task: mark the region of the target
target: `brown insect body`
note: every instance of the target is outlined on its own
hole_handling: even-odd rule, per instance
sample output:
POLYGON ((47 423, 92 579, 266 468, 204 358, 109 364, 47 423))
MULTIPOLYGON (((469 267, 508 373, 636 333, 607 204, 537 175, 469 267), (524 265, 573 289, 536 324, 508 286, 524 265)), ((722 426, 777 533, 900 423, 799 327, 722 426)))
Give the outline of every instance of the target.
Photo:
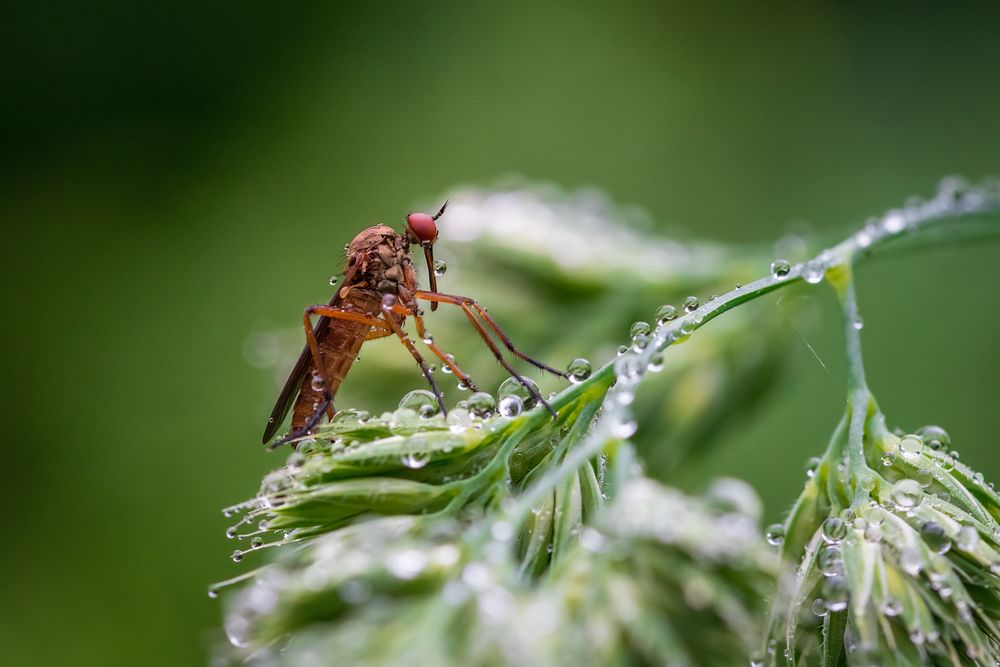
POLYGON ((567 375, 520 352, 484 308, 471 298, 437 292, 433 251, 438 234, 436 222, 448 206, 446 201, 437 214, 411 213, 406 217, 406 228, 401 234, 386 225, 375 225, 360 232, 348 246, 344 283, 329 303, 311 306, 304 310, 303 323, 307 343, 278 398, 266 425, 263 440, 266 444, 274 436, 289 410, 293 410, 292 427, 290 434, 272 444, 271 448, 310 434, 323 415, 334 416, 333 399, 365 341, 394 335, 404 345, 419 366, 435 397, 442 413, 447 413, 443 396, 428 365, 403 329, 405 318, 412 317, 418 335, 426 346, 466 389, 477 391, 476 385, 434 341, 427 333, 417 299, 429 302, 433 311, 440 302, 460 308, 500 365, 555 417, 556 413, 534 385, 517 373, 491 338, 491 333, 514 355, 540 369, 562 377, 567 375), (426 261, 430 291, 419 290, 410 250, 412 244, 420 244, 426 261), (316 315, 321 317, 314 327, 311 319, 316 315))
MULTIPOLYGON (((345 281, 328 305, 372 317, 381 316, 383 299, 386 294, 394 294, 400 304, 408 308, 415 307, 413 295, 418 286, 407 237, 384 225, 375 225, 360 232, 349 245, 345 281)), ((371 337, 380 337, 380 332, 362 322, 322 317, 314 329, 322 360, 331 398, 335 395, 358 355, 363 343, 371 337)), ((295 394, 292 422, 292 430, 302 429, 323 400, 323 384, 314 380, 315 367, 307 344, 275 405, 264 436, 265 443, 274 435, 288 411, 295 394)), ((396 322, 402 325, 404 316, 393 315, 396 322)))

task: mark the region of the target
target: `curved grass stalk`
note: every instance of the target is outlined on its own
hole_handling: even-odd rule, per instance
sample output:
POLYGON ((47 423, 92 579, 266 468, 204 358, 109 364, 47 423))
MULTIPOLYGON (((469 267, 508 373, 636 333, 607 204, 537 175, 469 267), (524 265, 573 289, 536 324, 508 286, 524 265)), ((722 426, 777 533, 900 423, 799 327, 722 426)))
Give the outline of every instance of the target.
MULTIPOLYGON (((959 649, 986 656, 994 645, 981 634, 996 626, 994 607, 977 602, 992 595, 992 583, 972 585, 970 577, 942 566, 915 531, 930 520, 943 523, 954 539, 968 527, 962 517, 971 517, 981 539, 961 554, 986 569, 998 562, 1000 497, 975 480, 975 473, 952 462, 950 470, 928 473, 956 502, 937 509, 933 503, 901 525, 886 521, 885 530, 898 552, 913 546, 923 569, 930 567, 965 606, 945 610, 926 587, 908 584, 899 554, 879 552, 852 533, 842 538, 844 569, 835 591, 864 591, 847 613, 837 607, 823 622, 819 647, 802 643, 797 614, 819 584, 827 585, 821 526, 830 517, 858 518, 869 499, 884 504, 909 468, 924 470, 945 461, 938 453, 900 463, 889 475, 876 473, 873 460, 900 440, 888 431, 865 382, 852 266, 887 246, 914 247, 925 238, 961 238, 1000 227, 987 217, 1000 213, 1000 189, 993 185, 961 190, 949 183, 934 199, 890 213, 808 261, 793 265, 776 261, 769 275, 696 305, 677 318, 666 315, 653 331, 634 336, 631 349, 551 400, 559 419, 538 408, 513 417, 472 418, 458 409, 448 418, 425 419, 401 410, 375 418, 347 413, 300 447, 288 466, 266 479, 258 498, 233 508, 248 512, 240 524, 263 521, 254 537, 281 529, 288 544, 285 577, 316 562, 324 549, 345 549, 353 535, 389 548, 383 537, 397 537, 397 545, 375 571, 370 563, 356 570, 357 584, 403 600, 441 589, 447 582, 487 576, 502 589, 472 587, 481 605, 487 591, 509 601, 530 591, 531 582, 551 579, 557 588, 579 567, 596 577, 593 586, 621 586, 633 599, 642 597, 630 578, 607 563, 591 570, 600 547, 574 548, 576 542, 606 540, 616 531, 586 533, 628 491, 644 481, 629 440, 637 427, 629 406, 648 370, 662 367, 663 353, 730 309, 793 284, 829 281, 840 293, 846 316, 850 395, 848 413, 784 527, 786 560, 810 543, 793 598, 770 625, 783 628, 781 640, 791 665, 801 656, 819 656, 832 665, 857 656, 854 645, 845 655, 844 636, 895 646, 894 627, 869 615, 898 599, 910 631, 940 638, 939 618, 976 617, 978 631, 956 631, 940 644, 949 655, 959 649), (442 539, 434 526, 449 526, 442 539)), ((339 571, 335 578, 287 598, 281 586, 275 594, 289 607, 247 616, 250 597, 238 604, 251 647, 351 610, 355 580, 339 571)), ((631 640, 664 660, 687 652, 684 634, 650 634, 637 625, 631 640)), ((717 600, 728 600, 726 618, 754 618, 750 601, 720 587, 717 600)), ((433 627, 445 632, 454 612, 437 611, 433 627)), ((622 609, 608 609, 625 627, 633 624, 622 609)), ((744 636, 747 623, 734 621, 723 626, 744 636)), ((657 585, 666 585, 679 570, 658 574, 657 585)), ((673 608, 664 618, 682 619, 684 610, 673 608)), ((732 664, 732 653, 720 656, 718 664, 732 664)), ((255 578, 266 582, 269 570, 265 567, 255 578)), ((496 660, 476 660, 468 664, 495 664, 496 660)), ((764 654, 776 658, 773 643, 764 654)), ((691 577, 699 568, 686 566, 691 577)))

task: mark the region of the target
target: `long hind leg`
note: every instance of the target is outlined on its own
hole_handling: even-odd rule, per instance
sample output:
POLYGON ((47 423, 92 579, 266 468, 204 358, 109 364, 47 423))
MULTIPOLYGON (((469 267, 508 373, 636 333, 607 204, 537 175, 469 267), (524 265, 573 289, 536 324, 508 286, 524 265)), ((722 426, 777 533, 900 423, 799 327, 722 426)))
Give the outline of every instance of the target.
MULTIPOLYGON (((446 303, 455 305, 461 308, 474 328, 506 371, 555 417, 556 413, 534 385, 521 376, 506 360, 476 316, 480 311, 481 307, 471 298, 419 290, 414 293, 416 298, 433 302, 446 303)), ((561 376, 566 374, 534 360, 516 350, 510 340, 493 320, 488 316, 484 318, 497 335, 514 354, 538 367, 561 376)))

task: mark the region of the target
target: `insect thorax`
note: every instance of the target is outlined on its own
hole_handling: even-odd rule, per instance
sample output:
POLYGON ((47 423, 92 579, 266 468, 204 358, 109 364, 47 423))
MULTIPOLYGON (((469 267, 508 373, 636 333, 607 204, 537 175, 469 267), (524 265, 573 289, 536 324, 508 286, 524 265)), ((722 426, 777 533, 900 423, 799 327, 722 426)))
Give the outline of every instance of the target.
POLYGON ((416 288, 416 277, 410 255, 409 242, 405 236, 384 225, 377 225, 361 231, 348 246, 348 271, 355 267, 356 272, 352 283, 359 288, 373 289, 384 294, 396 294, 408 307, 412 302, 412 295, 416 288))

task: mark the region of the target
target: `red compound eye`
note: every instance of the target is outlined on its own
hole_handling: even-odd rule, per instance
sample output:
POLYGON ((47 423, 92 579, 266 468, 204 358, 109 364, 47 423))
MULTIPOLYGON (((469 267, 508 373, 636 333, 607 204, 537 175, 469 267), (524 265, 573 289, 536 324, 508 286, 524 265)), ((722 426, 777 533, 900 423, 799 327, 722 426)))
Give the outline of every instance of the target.
POLYGON ((417 239, 423 243, 433 243, 436 239, 438 232, 434 218, 427 213, 409 213, 406 219, 408 228, 417 239))

